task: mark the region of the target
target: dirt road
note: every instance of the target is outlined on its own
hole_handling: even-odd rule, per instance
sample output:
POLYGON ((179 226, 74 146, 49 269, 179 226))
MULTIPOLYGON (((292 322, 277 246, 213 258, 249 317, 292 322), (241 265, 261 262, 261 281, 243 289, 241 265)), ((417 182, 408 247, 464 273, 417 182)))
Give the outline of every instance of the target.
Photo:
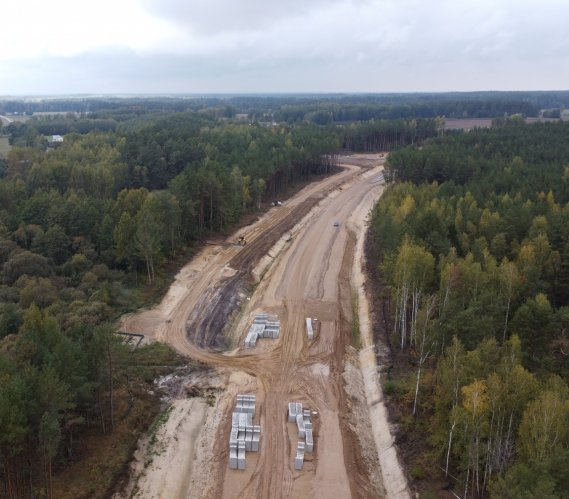
MULTIPOLYGON (((386 492, 372 470, 380 471, 369 417, 355 417, 349 409, 359 397, 365 401, 365 393, 346 393, 344 377, 346 350, 352 339, 352 319, 354 290, 351 283, 356 242, 362 234, 362 222, 382 191, 382 185, 376 181, 383 160, 377 156, 345 157, 345 171, 318 183, 310 185, 281 207, 273 209, 256 223, 233 236, 234 241, 242 234, 248 242, 245 248, 234 245, 208 246, 182 270, 162 303, 154 309, 124 319, 122 330, 144 333, 147 337, 168 342, 185 355, 219 368, 220 373, 233 373, 227 380, 227 393, 218 400, 216 410, 224 413, 214 434, 209 434, 209 444, 199 452, 194 466, 183 465, 183 469, 193 469, 193 478, 182 480, 189 488, 176 497, 269 498, 369 498, 386 496, 386 492), (230 426, 230 411, 234 395, 242 390, 257 394, 257 411, 261 416, 262 436, 260 453, 247 453, 247 470, 231 471, 227 465, 227 445, 230 426), (261 276, 255 291, 226 335, 241 346, 247 326, 255 313, 262 311, 277 314, 282 322, 279 340, 261 339, 254 350, 239 349, 224 355, 203 348, 220 346, 220 334, 229 313, 237 314, 251 274, 261 276), (295 426, 286 424, 286 408, 289 401, 301 402, 315 411, 315 454, 308 456, 303 471, 294 471, 293 460, 297 439, 295 426), (306 338, 305 317, 318 317, 321 332, 310 345, 306 338)), ((406 491, 402 490, 393 496, 406 497, 406 491)))

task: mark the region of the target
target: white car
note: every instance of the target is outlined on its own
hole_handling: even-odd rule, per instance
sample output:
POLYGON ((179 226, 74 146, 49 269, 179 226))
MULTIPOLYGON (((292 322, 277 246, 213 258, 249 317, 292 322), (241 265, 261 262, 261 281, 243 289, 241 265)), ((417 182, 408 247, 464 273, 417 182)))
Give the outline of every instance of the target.
POLYGON ((340 222, 338 221, 334 221, 333 225, 334 227, 338 227, 340 226, 340 222))

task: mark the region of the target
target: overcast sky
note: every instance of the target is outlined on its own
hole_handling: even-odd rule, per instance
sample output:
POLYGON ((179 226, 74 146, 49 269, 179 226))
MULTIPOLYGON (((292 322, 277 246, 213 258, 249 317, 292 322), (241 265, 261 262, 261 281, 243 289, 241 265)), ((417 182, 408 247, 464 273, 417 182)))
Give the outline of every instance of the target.
POLYGON ((308 92, 376 92, 569 89, 569 0, 18 0, 2 0, 0 36, 0 95, 94 93, 209 93, 308 92))

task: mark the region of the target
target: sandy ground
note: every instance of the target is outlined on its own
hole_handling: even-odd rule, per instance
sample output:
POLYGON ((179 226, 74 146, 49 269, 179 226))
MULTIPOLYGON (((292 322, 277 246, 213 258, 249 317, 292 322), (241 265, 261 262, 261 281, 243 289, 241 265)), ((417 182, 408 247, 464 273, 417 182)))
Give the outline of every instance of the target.
POLYGON ((407 484, 406 478, 399 462, 393 436, 390 430, 387 409, 384 403, 376 360, 374 339, 370 323, 369 302, 366 295, 365 276, 363 272, 365 265, 365 253, 364 249, 365 237, 363 218, 359 216, 353 218, 353 223, 359 235, 356 247, 353 269, 352 284, 358 295, 358 310, 361 345, 359 357, 360 365, 369 412, 369 417, 379 458, 379 464, 387 497, 394 498, 407 498, 411 497, 407 484))
POLYGON ((183 497, 188 488, 187 478, 191 477, 195 455, 195 444, 201 427, 204 423, 208 406, 203 399, 195 398, 184 400, 175 400, 170 408, 167 422, 157 430, 155 435, 156 443, 146 448, 141 474, 138 480, 138 485, 133 492, 133 497, 183 497))
MULTIPOLYGON (((142 332, 147 338, 170 342, 180 353, 218 368, 226 389, 218 395, 214 408, 207 408, 198 400, 179 400, 174 405, 170 417, 158 434, 162 454, 146 467, 135 489, 137 497, 200 498, 352 498, 387 497, 406 497, 406 484, 396 456, 384 411, 380 423, 370 423, 365 401, 376 418, 377 399, 382 397, 376 373, 371 380, 369 360, 362 354, 360 358, 364 375, 354 375, 356 360, 347 367, 345 356, 351 339, 352 292, 362 256, 363 220, 383 190, 377 179, 383 159, 373 155, 346 158, 347 168, 341 173, 306 188, 280 208, 273 209, 253 225, 245 228, 224 244, 207 247, 182 269, 171 289, 157 308, 124 318, 122 330, 142 332), (245 266, 259 281, 253 295, 245 301, 233 328, 236 343, 240 345, 252 316, 260 310, 280 315, 281 333, 279 340, 261 339, 254 350, 237 349, 230 354, 221 354, 197 347, 192 334, 223 298, 223 290, 245 266), (255 393, 262 432, 260 453, 247 453, 246 471, 230 470, 227 465, 230 416, 236 393, 255 393), (295 426, 286 423, 286 409, 288 401, 298 401, 315 411, 315 453, 307 458, 303 471, 294 471, 293 455, 297 440, 295 426), (322 327, 311 345, 305 337, 305 317, 317 317, 322 327), (248 242, 246 249, 230 244, 243 233, 248 242), (372 441, 378 446, 376 454, 370 451, 372 441), (348 389, 358 391, 350 398, 345 394, 348 389), (378 462, 384 485, 377 477, 378 462)), ((203 338, 210 342, 212 327, 206 328, 203 338)))

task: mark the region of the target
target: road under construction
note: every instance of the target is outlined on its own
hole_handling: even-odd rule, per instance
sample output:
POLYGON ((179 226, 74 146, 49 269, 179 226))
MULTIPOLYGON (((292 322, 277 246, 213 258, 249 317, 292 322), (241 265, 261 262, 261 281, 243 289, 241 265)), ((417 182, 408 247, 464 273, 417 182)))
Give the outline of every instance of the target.
MULTIPOLYGON (((307 186, 281 206, 273 208, 252 225, 242 228, 227 241, 247 241, 247 244, 207 245, 182 270, 158 307, 125 317, 121 330, 141 332, 147 339, 167 342, 181 354, 212 367, 223 380, 223 388, 213 409, 218 416, 204 416, 195 432, 195 446, 199 446, 201 432, 210 431, 211 448, 201 448, 187 469, 192 471, 168 497, 273 498, 332 498, 410 497, 394 448, 381 399, 373 345, 368 337, 359 356, 352 346, 352 317, 363 309, 354 306, 354 296, 365 297, 360 280, 353 278, 362 261, 362 240, 370 210, 383 192, 382 170, 385 157, 378 155, 344 156, 341 172, 307 186), (230 469, 229 445, 236 394, 255 394, 257 418, 263 433, 258 451, 251 454, 244 469, 230 469), (309 425, 315 436, 314 453, 305 454, 303 469, 294 469, 299 437, 297 426, 287 423, 287 407, 292 400, 314 411, 309 425), (277 316, 281 323, 278 338, 262 338, 251 348, 244 348, 248 328, 260 312, 277 316), (306 318, 318 319, 318 332, 311 341, 307 336, 306 318), (230 351, 220 351, 230 343, 230 351)), ((175 477, 163 480, 172 488, 175 477)))

